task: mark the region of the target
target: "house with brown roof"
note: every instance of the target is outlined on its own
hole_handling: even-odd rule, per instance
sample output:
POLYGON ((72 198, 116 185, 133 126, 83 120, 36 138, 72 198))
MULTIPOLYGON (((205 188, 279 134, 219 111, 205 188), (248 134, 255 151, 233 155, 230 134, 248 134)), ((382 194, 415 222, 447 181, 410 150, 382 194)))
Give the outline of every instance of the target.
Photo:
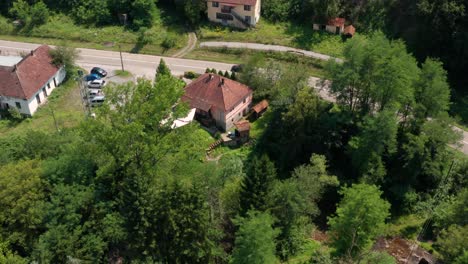
POLYGON ((314 30, 318 30, 327 31, 334 34, 342 34, 344 31, 346 19, 344 18, 335 17, 337 18, 331 18, 326 21, 326 23, 322 23, 314 22, 313 27, 314 30))
POLYGON ((197 79, 185 87, 185 92, 181 100, 187 102, 191 108, 196 108, 196 118, 201 119, 213 119, 217 127, 223 130, 230 130, 234 125, 238 121, 249 112, 252 100, 252 89, 245 85, 219 75, 209 73, 205 73, 197 79))
POLYGON ((13 65, 5 63, 0 59, 0 109, 16 108, 21 114, 32 116, 40 105, 46 102, 47 98, 56 87, 65 79, 66 73, 64 68, 53 65, 49 46, 43 45, 32 51, 18 62, 13 65))
POLYGON ((245 28, 254 27, 258 22, 260 18, 261 0, 207 0, 207 11, 209 20, 213 22, 220 23, 226 26, 231 26, 241 28, 245 28))

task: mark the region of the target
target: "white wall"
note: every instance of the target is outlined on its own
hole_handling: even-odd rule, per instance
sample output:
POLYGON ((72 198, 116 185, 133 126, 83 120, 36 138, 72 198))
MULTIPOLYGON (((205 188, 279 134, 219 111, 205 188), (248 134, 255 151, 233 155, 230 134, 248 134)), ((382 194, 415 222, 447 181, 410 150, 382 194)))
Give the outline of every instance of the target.
MULTIPOLYGON (((250 16, 251 18, 250 24, 254 27, 259 20, 260 19, 261 1, 262 0, 257 0, 257 2, 255 6, 251 6, 251 10, 249 11, 245 11, 244 9, 244 5, 239 5, 233 8, 233 11, 243 18, 245 18, 245 16, 250 16)), ((208 15, 209 20, 221 23, 222 21, 221 19, 217 19, 216 17, 216 13, 221 13, 221 11, 223 4, 222 2, 218 2, 220 6, 216 7, 212 7, 212 2, 217 2, 215 1, 207 1, 208 15)), ((235 17, 234 16, 233 20, 228 20, 227 22, 228 24, 233 26, 237 26, 237 23, 239 23, 235 17)))
POLYGON ((243 112, 245 109, 247 113, 249 111, 252 100, 252 94, 251 94, 245 98, 245 102, 244 104, 243 100, 239 102, 239 104, 230 112, 226 114, 225 121, 225 129, 227 130, 231 129, 234 125, 234 123, 242 119, 244 115, 243 116, 243 112))
POLYGON ((46 102, 47 98, 43 93, 42 88, 45 87, 48 97, 56 87, 54 84, 54 77, 56 80, 57 86, 62 83, 66 75, 66 70, 62 67, 57 73, 44 84, 41 87, 32 97, 27 100, 18 98, 10 97, 2 97, 2 103, 8 104, 10 108, 15 107, 16 109, 16 102, 19 102, 21 105, 21 109, 18 109, 20 113, 27 115, 33 115, 37 110, 40 105, 37 103, 36 96, 38 93, 42 104, 46 102), (50 84, 50 88, 48 88, 47 84, 50 84))

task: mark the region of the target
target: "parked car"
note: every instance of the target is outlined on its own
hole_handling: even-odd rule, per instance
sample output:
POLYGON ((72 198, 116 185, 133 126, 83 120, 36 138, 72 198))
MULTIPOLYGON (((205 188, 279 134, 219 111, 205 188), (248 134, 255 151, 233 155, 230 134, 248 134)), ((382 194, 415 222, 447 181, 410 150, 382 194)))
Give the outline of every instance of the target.
POLYGON ((102 77, 108 76, 107 75, 107 71, 104 70, 104 69, 97 67, 95 67, 91 69, 91 73, 94 74, 96 74, 102 77))
POLYGON ((98 96, 93 97, 95 98, 90 99, 90 106, 93 107, 100 106, 104 103, 105 99, 105 96, 104 95, 100 95, 98 96))
POLYGON ((241 72, 244 66, 243 64, 235 64, 237 65, 233 65, 231 68, 231 71, 236 72, 241 72))
POLYGON ((104 94, 101 89, 88 89, 88 94, 90 99, 91 97, 91 99, 97 96, 104 96, 104 94))
POLYGON ((97 80, 89 81, 87 84, 89 88, 93 88, 100 89, 104 86, 105 86, 106 82, 105 80, 99 79, 97 80))
POLYGON ((102 78, 99 75, 95 74, 90 74, 88 76, 87 74, 84 78, 86 82, 91 81, 97 80, 102 78))

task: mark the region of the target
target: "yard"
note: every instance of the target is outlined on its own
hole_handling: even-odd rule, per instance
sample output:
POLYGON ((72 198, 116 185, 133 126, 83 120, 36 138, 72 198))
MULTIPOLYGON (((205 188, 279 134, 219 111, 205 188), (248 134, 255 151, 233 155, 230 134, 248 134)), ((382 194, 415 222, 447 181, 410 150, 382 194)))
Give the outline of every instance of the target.
POLYGON ((309 25, 293 23, 274 23, 261 19, 255 28, 243 31, 208 23, 201 26, 198 32, 199 41, 222 41, 245 42, 252 42, 256 43, 280 45, 309 50, 337 57, 342 57, 343 48, 345 43, 340 36, 321 32, 314 31, 311 24, 309 25))
POLYGON ((84 114, 80 96, 79 89, 76 83, 73 79, 69 79, 60 86, 56 88, 48 98, 48 102, 39 108, 32 118, 27 118, 20 121, 0 120, 0 138, 12 134, 17 134, 22 133, 28 130, 38 130, 50 132, 56 131, 54 115, 59 129, 72 127, 78 125, 80 121, 84 119, 84 114))

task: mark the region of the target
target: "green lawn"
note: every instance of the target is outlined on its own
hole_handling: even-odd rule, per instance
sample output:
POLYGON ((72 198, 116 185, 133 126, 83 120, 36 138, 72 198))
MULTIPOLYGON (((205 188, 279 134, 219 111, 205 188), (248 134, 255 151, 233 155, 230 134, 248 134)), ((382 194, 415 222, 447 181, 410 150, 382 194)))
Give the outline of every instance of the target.
POLYGON ((250 42, 288 46, 302 49, 315 51, 337 57, 342 57, 344 43, 341 36, 327 33, 319 32, 312 30, 312 24, 308 25, 293 23, 274 23, 261 19, 255 28, 243 31, 217 25, 207 23, 200 27, 198 34, 200 41, 223 41, 250 42))
POLYGON ((263 54, 264 57, 286 65, 299 64, 297 63, 304 65, 304 69, 312 76, 323 77, 325 73, 323 68, 324 66, 324 62, 319 60, 289 53, 256 51, 254 50, 238 49, 216 48, 197 48, 185 56, 184 58, 200 60, 204 60, 238 64, 246 63, 254 54, 263 54))
POLYGON ((59 129, 71 127, 78 125, 80 121, 84 119, 84 115, 78 86, 74 80, 70 79, 68 81, 56 88, 48 98, 48 102, 39 108, 32 118, 27 118, 19 122, 15 122, 8 120, 0 120, 0 137, 7 136, 14 133, 22 133, 28 130, 38 130, 50 132, 56 131, 55 124, 51 109, 53 110, 59 129))
POLYGON ((170 55, 176 52, 187 44, 188 38, 181 18, 172 10, 161 9, 158 17, 151 28, 141 32, 133 31, 122 26, 113 26, 91 27, 83 25, 77 25, 67 16, 59 14, 52 16, 47 23, 26 32, 15 30, 11 22, 0 16, 0 39, 54 45, 60 45, 64 41, 68 42, 70 46, 84 48, 100 49, 117 51, 121 45, 122 51, 129 52, 151 54, 166 55, 170 55), (166 39, 173 39, 175 43, 175 47, 165 50, 160 44, 166 39))

